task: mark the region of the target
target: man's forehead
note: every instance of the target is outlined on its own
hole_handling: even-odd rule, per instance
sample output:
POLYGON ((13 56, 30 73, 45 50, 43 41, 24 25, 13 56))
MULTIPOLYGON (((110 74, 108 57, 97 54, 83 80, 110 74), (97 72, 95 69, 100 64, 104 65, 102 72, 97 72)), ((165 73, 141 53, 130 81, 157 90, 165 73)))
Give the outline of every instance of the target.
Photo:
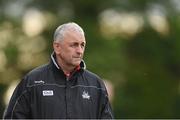
POLYGON ((77 32, 68 31, 65 35, 65 41, 69 42, 67 41, 72 42, 81 42, 85 43, 86 41, 84 35, 82 33, 75 31, 77 32))
POLYGON ((66 39, 67 43, 86 43, 86 41, 82 39, 67 39, 67 41, 66 39))

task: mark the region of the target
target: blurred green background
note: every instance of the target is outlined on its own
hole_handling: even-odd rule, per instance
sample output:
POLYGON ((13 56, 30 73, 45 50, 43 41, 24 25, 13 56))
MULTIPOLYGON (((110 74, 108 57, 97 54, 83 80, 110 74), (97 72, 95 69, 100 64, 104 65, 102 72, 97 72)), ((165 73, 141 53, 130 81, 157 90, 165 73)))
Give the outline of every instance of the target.
POLYGON ((114 113, 116 118, 180 118, 180 0, 0 0, 0 117, 1 117, 14 88, 24 75, 29 71, 38 66, 48 62, 52 49, 53 33, 56 27, 65 22, 73 21, 79 24, 84 30, 86 34, 87 46, 84 58, 88 69, 96 73, 109 84, 111 101, 114 113))

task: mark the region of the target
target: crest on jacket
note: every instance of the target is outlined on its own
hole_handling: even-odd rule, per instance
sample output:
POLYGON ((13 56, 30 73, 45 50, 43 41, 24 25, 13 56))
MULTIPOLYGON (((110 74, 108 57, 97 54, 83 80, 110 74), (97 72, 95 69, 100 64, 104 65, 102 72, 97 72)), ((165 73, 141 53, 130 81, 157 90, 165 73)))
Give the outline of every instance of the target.
POLYGON ((88 92, 84 91, 83 90, 82 97, 84 99, 88 99, 89 101, 90 97, 90 96, 88 92))

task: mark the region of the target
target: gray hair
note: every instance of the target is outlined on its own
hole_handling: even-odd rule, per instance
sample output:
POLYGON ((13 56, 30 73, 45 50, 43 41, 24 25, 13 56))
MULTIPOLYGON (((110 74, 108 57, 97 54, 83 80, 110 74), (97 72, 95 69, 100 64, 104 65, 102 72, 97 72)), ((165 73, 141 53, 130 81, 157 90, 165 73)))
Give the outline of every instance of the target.
POLYGON ((56 40, 61 41, 62 41, 64 37, 65 32, 67 32, 67 30, 72 30, 80 32, 84 37, 84 32, 82 28, 77 24, 73 22, 70 22, 68 23, 63 24, 58 27, 57 28, 54 33, 54 41, 58 41, 56 40))

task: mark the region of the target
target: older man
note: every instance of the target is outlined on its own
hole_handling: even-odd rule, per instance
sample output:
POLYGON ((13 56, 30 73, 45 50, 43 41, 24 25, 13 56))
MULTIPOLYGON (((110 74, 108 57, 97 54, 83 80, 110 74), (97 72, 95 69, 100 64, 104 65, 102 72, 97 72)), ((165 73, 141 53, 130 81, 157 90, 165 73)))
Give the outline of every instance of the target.
POLYGON ((91 72, 87 70, 85 64, 83 60, 83 55, 85 50, 86 42, 84 32, 82 28, 78 24, 74 23, 65 23, 57 28, 54 34, 54 38, 53 45, 54 51, 51 56, 51 61, 47 64, 39 67, 35 69, 28 73, 18 85, 15 90, 12 96, 4 115, 4 118, 42 118, 54 118, 58 119, 65 118, 84 118, 89 119, 93 118, 96 119, 100 118, 109 119, 113 118, 112 112, 109 101, 106 89, 102 80, 98 76, 91 72))

